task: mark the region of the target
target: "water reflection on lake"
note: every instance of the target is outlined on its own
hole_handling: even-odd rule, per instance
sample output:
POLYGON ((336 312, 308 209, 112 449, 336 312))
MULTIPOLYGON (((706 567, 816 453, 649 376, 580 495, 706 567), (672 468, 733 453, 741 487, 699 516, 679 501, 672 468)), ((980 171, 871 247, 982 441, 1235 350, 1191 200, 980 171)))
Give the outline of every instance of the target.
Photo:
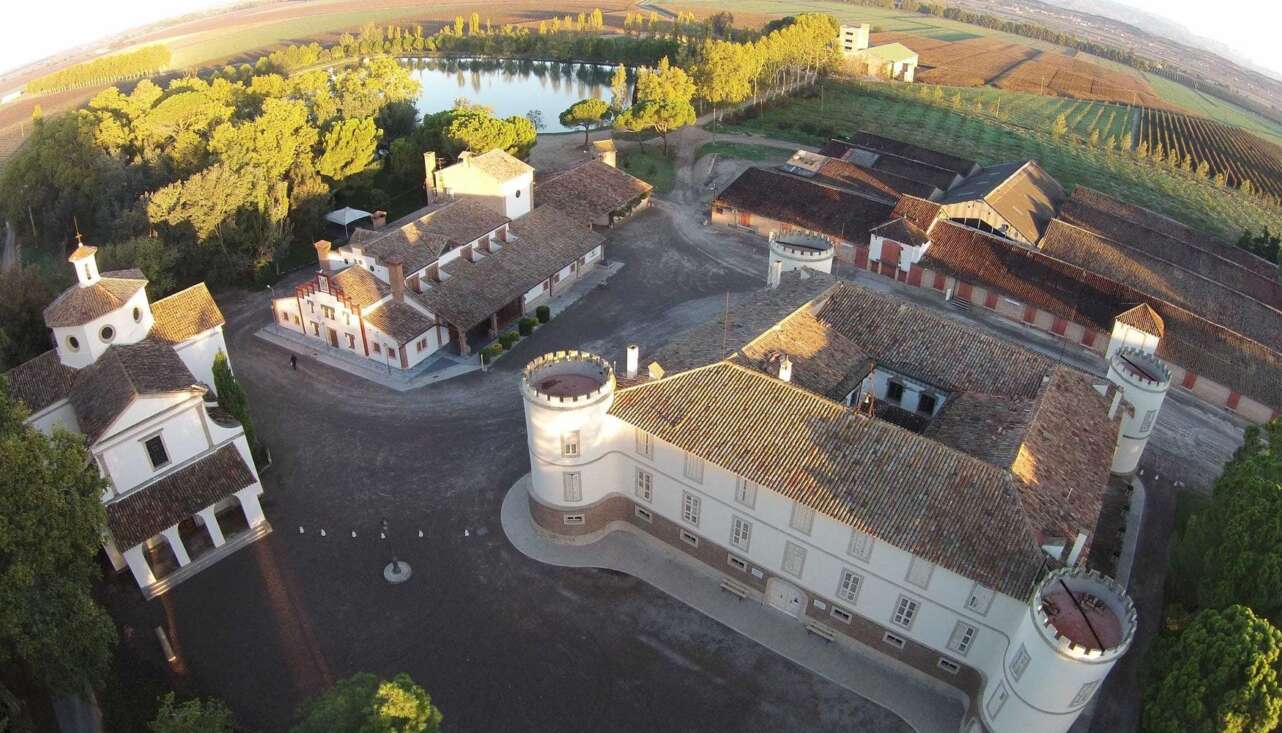
POLYGON ((614 65, 576 64, 519 60, 471 59, 403 59, 422 86, 417 103, 420 113, 431 113, 453 107, 455 100, 461 98, 490 107, 499 116, 525 115, 532 110, 540 111, 543 125, 539 132, 560 132, 572 129, 559 125, 558 115, 576 101, 587 98, 612 99, 609 85, 614 65))

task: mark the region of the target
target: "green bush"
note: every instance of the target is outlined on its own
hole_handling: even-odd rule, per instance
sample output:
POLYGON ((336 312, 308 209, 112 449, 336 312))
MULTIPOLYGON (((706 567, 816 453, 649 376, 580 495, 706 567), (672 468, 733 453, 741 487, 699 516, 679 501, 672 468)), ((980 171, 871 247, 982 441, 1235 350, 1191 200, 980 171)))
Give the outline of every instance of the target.
POLYGON ((547 323, 551 318, 550 307, 547 305, 541 305, 536 308, 536 315, 539 323, 547 323))
POLYGON ((493 343, 481 349, 481 352, 484 357, 486 363, 490 363, 495 359, 503 352, 504 348, 500 343, 493 343))
POLYGON ((523 338, 532 334, 536 325, 538 325, 538 320, 535 318, 526 317, 521 319, 518 324, 519 333, 523 338))
POLYGON ((499 337, 499 342, 503 350, 511 349, 512 347, 520 338, 518 334, 513 332, 506 332, 499 337))

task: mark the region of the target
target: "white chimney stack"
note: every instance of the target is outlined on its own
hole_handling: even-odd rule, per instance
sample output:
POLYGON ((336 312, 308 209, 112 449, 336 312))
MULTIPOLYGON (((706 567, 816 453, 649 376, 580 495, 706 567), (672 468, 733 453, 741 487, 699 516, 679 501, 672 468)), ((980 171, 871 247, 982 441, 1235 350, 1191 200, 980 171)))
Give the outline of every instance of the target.
POLYGON ((772 289, 776 288, 780 285, 781 281, 783 263, 779 260, 770 261, 767 283, 768 288, 772 289))
POLYGON ((628 379, 634 379, 637 377, 639 368, 639 346, 634 344, 627 347, 626 366, 626 370, 625 374, 628 379))
POLYGON ((778 377, 781 381, 790 382, 792 374, 792 363, 789 357, 785 355, 781 358, 779 365, 778 377))

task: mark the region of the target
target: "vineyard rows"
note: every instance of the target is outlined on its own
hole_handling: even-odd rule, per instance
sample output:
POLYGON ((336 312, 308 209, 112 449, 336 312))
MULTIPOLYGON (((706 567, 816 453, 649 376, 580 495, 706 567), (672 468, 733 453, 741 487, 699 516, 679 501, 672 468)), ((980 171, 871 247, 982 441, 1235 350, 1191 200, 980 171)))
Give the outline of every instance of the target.
POLYGON ((1229 186, 1240 187, 1248 180, 1252 189, 1276 198, 1282 198, 1282 149, 1247 132, 1206 119, 1160 110, 1145 108, 1141 113, 1138 145, 1144 145, 1147 157, 1169 159, 1172 150, 1176 151, 1180 164, 1190 160, 1189 167, 1195 170, 1204 162, 1208 164, 1210 177, 1223 173, 1229 186))

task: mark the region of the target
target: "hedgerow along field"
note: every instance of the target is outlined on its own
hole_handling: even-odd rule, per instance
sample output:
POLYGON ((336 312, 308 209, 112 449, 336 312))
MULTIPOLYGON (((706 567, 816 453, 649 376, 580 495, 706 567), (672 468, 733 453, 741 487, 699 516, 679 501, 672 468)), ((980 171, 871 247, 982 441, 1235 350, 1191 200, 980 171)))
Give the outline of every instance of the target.
POLYGON ((1180 162, 1187 161, 1186 166, 1196 169, 1204 161, 1208 164, 1210 177, 1223 173, 1228 185, 1239 188, 1245 185, 1274 197, 1282 197, 1282 148, 1245 131, 1203 118, 1144 108, 1140 115, 1139 138, 1136 145, 1145 145, 1149 157, 1160 158, 1175 151, 1180 162))
MULTIPOLYGON (((1275 231, 1282 229, 1282 212, 1235 190, 1215 186, 1212 182, 1124 155, 972 113, 924 102, 909 85, 831 81, 824 83, 821 95, 796 100, 742 121, 725 123, 722 129, 818 145, 831 136, 866 130, 986 163, 1034 159, 1069 189, 1080 183, 1165 215, 1234 242, 1245 228, 1258 232, 1264 225, 1275 231)), ((999 90, 977 89, 960 91, 1005 93, 999 90)))

